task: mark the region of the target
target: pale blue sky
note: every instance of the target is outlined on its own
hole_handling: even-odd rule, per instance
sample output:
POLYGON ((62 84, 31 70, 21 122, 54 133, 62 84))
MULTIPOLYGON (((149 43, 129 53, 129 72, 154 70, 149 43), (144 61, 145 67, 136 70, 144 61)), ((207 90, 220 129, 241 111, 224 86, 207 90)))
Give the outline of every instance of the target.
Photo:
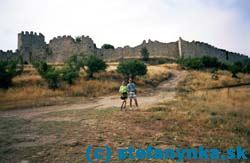
POLYGON ((115 47, 128 45, 133 46, 140 44, 145 39, 158 40, 164 42, 176 41, 179 36, 188 41, 196 40, 206 42, 220 48, 223 48, 228 50, 245 54, 250 56, 250 0, 104 0, 9 0, 0 0, 0 49, 6 50, 10 49, 15 50, 17 46, 17 33, 24 31, 32 31, 44 33, 47 42, 54 37, 60 35, 70 35, 74 36, 83 35, 89 35, 99 47, 105 43, 112 43, 115 47))

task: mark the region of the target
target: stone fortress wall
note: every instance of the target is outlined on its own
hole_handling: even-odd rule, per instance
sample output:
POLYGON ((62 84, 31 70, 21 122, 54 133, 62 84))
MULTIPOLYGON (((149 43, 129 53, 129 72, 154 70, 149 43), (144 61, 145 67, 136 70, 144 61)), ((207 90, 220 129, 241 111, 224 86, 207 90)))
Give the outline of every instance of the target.
POLYGON ((0 50, 0 60, 9 61, 10 60, 14 60, 18 59, 19 55, 19 53, 17 49, 14 53, 12 50, 10 50, 4 51, 0 50))
POLYGON ((144 41, 140 45, 133 47, 126 46, 113 49, 103 49, 97 48, 93 40, 88 36, 82 36, 76 39, 70 36, 60 36, 56 37, 51 40, 46 44, 44 37, 40 32, 39 34, 32 32, 22 32, 18 34, 18 48, 16 52, 8 51, 6 52, 0 51, 0 60, 14 59, 18 56, 22 56, 24 62, 29 63, 33 61, 39 61, 43 60, 52 63, 61 63, 68 59, 71 56, 75 54, 85 55, 94 54, 102 58, 106 61, 118 61, 124 59, 137 58, 141 58, 141 54, 140 52, 142 47, 146 47, 150 54, 150 58, 161 58, 175 60, 181 57, 185 58, 189 57, 208 56, 216 57, 220 60, 224 62, 230 62, 241 61, 248 58, 247 56, 240 54, 231 52, 221 49, 219 49, 206 43, 195 41, 189 42, 181 39, 180 37, 178 41, 167 43, 163 43, 158 41, 154 41, 148 40, 148 42, 144 41))
POLYGON ((141 44, 135 47, 132 47, 126 46, 123 48, 120 47, 115 49, 103 49, 101 50, 101 54, 104 59, 104 60, 113 61, 124 59, 135 58, 141 58, 141 54, 140 52, 143 47, 146 47, 148 50, 150 54, 150 58, 164 58, 173 59, 173 60, 178 58, 179 54, 178 50, 178 46, 176 42, 168 43, 163 43, 161 42, 148 40, 148 42, 147 42, 144 40, 141 44))
POLYGON ((96 46, 93 41, 89 36, 82 36, 80 37, 80 41, 76 41, 75 39, 70 36, 61 36, 51 39, 48 45, 50 50, 52 51, 52 54, 48 56, 48 61, 51 62, 63 62, 72 55, 77 54, 83 54, 81 55, 88 54, 96 54, 97 49, 96 46))
POLYGON ((193 41, 191 42, 185 41, 180 38, 179 41, 181 45, 181 54, 184 58, 193 57, 207 56, 216 57, 221 61, 224 62, 231 62, 242 61, 248 58, 247 56, 237 53, 230 52, 223 49, 219 49, 206 43, 201 42, 197 41, 193 41))
POLYGON ((37 61, 46 60, 47 56, 49 52, 48 47, 45 41, 44 35, 40 34, 42 33, 37 34, 36 32, 22 32, 18 34, 18 50, 20 54, 21 56, 22 54, 23 60, 24 62, 29 63, 32 61, 37 61))

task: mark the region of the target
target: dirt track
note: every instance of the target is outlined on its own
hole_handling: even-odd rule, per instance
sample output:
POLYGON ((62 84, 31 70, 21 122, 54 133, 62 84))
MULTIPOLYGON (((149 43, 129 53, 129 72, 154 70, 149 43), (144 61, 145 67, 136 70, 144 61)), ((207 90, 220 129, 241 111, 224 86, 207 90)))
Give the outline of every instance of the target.
MULTIPOLYGON (((108 108, 119 107, 121 102, 119 98, 119 95, 113 95, 111 96, 106 96, 100 97, 93 99, 83 99, 79 102, 81 103, 73 104, 60 105, 41 107, 34 108, 30 108, 19 110, 1 111, 0 113, 0 117, 15 117, 27 119, 32 119, 39 115, 48 113, 53 112, 68 110, 75 110, 91 108, 102 109, 108 108)), ((184 71, 179 71, 173 70, 171 72, 172 74, 171 78, 163 82, 151 93, 146 96, 138 96, 139 105, 140 105, 139 109, 143 109, 151 105, 153 105, 162 101, 171 100, 175 97, 175 90, 178 83, 185 78, 186 72, 184 71)))

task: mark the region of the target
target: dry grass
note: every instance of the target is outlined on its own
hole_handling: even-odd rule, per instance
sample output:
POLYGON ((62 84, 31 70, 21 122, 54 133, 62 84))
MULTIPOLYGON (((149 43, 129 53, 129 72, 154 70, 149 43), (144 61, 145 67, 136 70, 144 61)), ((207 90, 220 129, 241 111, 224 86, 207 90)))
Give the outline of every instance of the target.
POLYGON ((14 87, 24 87, 34 85, 32 86, 39 85, 44 85, 46 84, 39 75, 33 74, 23 74, 25 75, 18 76, 13 79, 13 83, 14 87))
MULTIPOLYGON (((42 86, 36 85, 31 85, 25 84, 25 86, 21 87, 19 87, 11 88, 5 91, 0 91, 1 100, 0 98, 1 107, 0 108, 10 108, 17 108, 22 107, 22 108, 26 106, 29 107, 33 105, 33 103, 36 107, 38 104, 44 105, 42 103, 38 103, 43 99, 48 102, 49 102, 51 98, 70 97, 80 96, 89 97, 94 97, 103 95, 107 94, 111 94, 117 91, 119 87, 119 83, 117 82, 94 80, 89 81, 87 80, 82 79, 75 84, 71 86, 67 85, 61 88, 56 90, 52 90, 47 88, 46 83, 42 86), (23 101, 21 106, 20 102, 23 101), (14 104, 12 105, 9 107, 10 104, 14 104)), ((51 102, 45 105, 49 105, 53 103, 57 105, 53 99, 51 102)))
POLYGON ((78 84, 70 86, 68 86, 65 90, 66 95, 71 96, 79 96, 94 97, 103 95, 107 94, 111 94, 115 92, 119 89, 120 83, 116 82, 107 81, 93 80, 87 80, 81 79, 78 84))
POLYGON ((6 102, 12 102, 10 101, 16 102, 14 101, 29 99, 34 100, 38 99, 42 97, 63 96, 63 92, 60 90, 55 90, 55 91, 48 89, 45 87, 33 86, 29 86, 29 87, 11 88, 5 91, 1 91, 0 93, 2 97, 0 101, 3 103, 6 102))
MULTIPOLYGON (((33 104, 29 104, 31 100, 35 104, 37 104, 42 101, 42 99, 49 101, 50 98, 59 98, 80 96, 87 97, 94 97, 104 95, 117 93, 117 91, 121 83, 124 78, 121 74, 119 74, 114 70, 118 63, 111 63, 109 67, 112 68, 107 71, 95 74, 95 80, 87 80, 84 78, 85 72, 81 70, 81 76, 74 85, 70 86, 62 82, 62 87, 59 89, 54 91, 47 89, 47 83, 40 77, 32 66, 26 64, 24 71, 26 72, 20 76, 15 77, 13 81, 13 87, 6 91, 0 90, 0 94, 1 98, 0 101, 2 105, 1 108, 5 108, 5 105, 11 105, 10 109, 11 108, 15 108, 15 103, 20 103, 24 104, 23 107, 28 106, 32 106, 33 104)), ((238 79, 231 78, 231 73, 224 71, 219 71, 218 75, 220 80, 211 80, 211 73, 207 72, 190 71, 186 78, 183 82, 179 84, 179 89, 197 90, 211 88, 216 87, 220 87, 242 83, 250 81, 250 75, 246 75, 240 74, 238 79)), ((178 70, 178 65, 174 64, 164 64, 160 65, 148 66, 148 72, 145 76, 136 78, 135 81, 139 88, 138 92, 142 94, 152 91, 153 89, 163 81, 168 79, 171 75, 171 70, 178 70)))
MULTIPOLYGON (((24 72, 21 76, 18 76, 13 79, 13 85, 10 89, 6 90, 0 90, 0 101, 2 105, 1 108, 19 108, 21 104, 23 108, 24 106, 30 107, 34 105, 36 106, 42 104, 43 98, 47 105, 53 104, 49 102, 51 98, 59 98, 80 96, 87 97, 93 97, 117 93, 121 82, 125 78, 120 74, 115 71, 117 63, 111 63, 109 67, 108 71, 95 74, 95 80, 85 80, 86 73, 83 71, 80 72, 80 78, 76 81, 74 85, 70 86, 62 82, 62 87, 54 91, 47 88, 47 83, 42 79, 34 68, 30 65, 25 65, 24 72), (14 105, 17 104, 17 106, 14 105)), ((162 66, 149 66, 149 70, 147 75, 143 77, 138 77, 135 81, 139 87, 143 88, 138 90, 141 94, 147 91, 169 77, 169 71, 166 67, 162 66)), ((61 64, 57 64, 56 66, 61 66, 61 64)), ((55 104, 55 100, 52 100, 55 104)))
POLYGON ((250 74, 238 74, 239 78, 233 78, 231 77, 231 73, 227 71, 219 71, 218 74, 218 80, 216 80, 212 79, 212 73, 208 72, 200 71, 189 71, 189 73, 186 78, 185 80, 180 83, 179 84, 179 88, 185 89, 188 90, 195 90, 208 89, 215 88, 232 86, 241 84, 246 83, 250 83, 250 74))
POLYGON ((243 87, 239 88, 231 88, 228 95, 227 90, 212 90, 208 92, 198 92, 194 94, 187 94, 179 95, 177 99, 173 101, 167 101, 151 107, 146 110, 135 111, 126 113, 114 112, 103 121, 103 128, 109 127, 109 132, 121 141, 125 147, 132 144, 139 147, 144 147, 149 144, 154 146, 163 147, 167 147, 171 146, 178 147, 196 147, 202 145, 206 147, 214 148, 214 147, 222 149, 222 150, 239 145, 249 150, 250 136, 250 113, 249 109, 250 103, 248 99, 250 98, 250 88, 243 87))
MULTIPOLYGON (((29 121, 21 119, 1 117, 0 122, 1 134, 2 138, 0 152, 4 159, 8 158, 14 162, 22 159, 24 155, 28 157, 31 162, 40 162, 46 160, 46 162, 52 162, 56 160, 60 162, 65 162, 65 160, 73 162, 87 162, 84 159, 84 151, 88 145, 99 146, 109 145, 113 152, 119 148, 133 146, 136 148, 145 148, 149 145, 160 148, 193 147, 204 146, 202 147, 218 148, 222 150, 240 145, 249 151, 250 135, 250 113, 249 109, 250 103, 250 87, 233 88, 217 90, 203 91, 198 91, 194 93, 178 95, 175 100, 163 102, 150 108, 132 111, 120 112, 118 108, 109 108, 101 110, 92 109, 68 110, 53 112, 41 115, 34 120, 29 121), (33 145, 26 147, 24 143, 33 145)), ((118 161, 117 157, 113 157, 112 162, 118 161)), ((150 162, 160 162, 155 159, 150 162)), ((123 162, 131 162, 131 160, 127 160, 123 162)))
MULTIPOLYGON (((128 147, 132 145, 137 148, 144 148, 150 145, 161 148, 174 147, 195 147, 199 146, 219 148, 223 150, 230 147, 234 147, 240 145, 249 151, 250 137, 250 87, 244 87, 230 88, 211 90, 194 91, 190 93, 180 92, 174 100, 163 102, 148 108, 142 108, 138 110, 123 112, 118 111, 120 108, 110 108, 99 110, 92 108, 87 109, 58 111, 40 115, 34 119, 30 120, 19 119, 14 117, 9 118, 5 117, 0 117, 0 144, 2 148, 0 148, 0 159, 5 161, 8 159, 17 162, 26 157, 32 162, 51 162, 55 161, 62 162, 85 162, 83 153, 87 145, 100 146, 108 145, 114 150, 120 147, 128 147), (67 143, 69 141, 77 143, 67 143), (32 146, 24 146, 28 144, 32 146)), ((61 89, 54 91, 49 90, 44 86, 35 86, 16 87, 5 92, 0 92, 1 99, 1 105, 10 100, 11 104, 33 97, 36 104, 42 97, 65 96, 97 96, 112 92, 116 92, 120 83, 121 77, 113 71, 99 73, 96 76, 96 80, 88 81, 82 78, 74 86, 66 86, 61 89)), ((234 84, 235 79, 231 79, 227 72, 220 72, 218 81, 211 85, 211 74, 204 72, 195 72, 191 71, 184 83, 186 87, 190 87, 194 89, 211 88, 212 86, 225 85, 225 83, 234 84)), ((168 65, 163 65, 158 67, 151 67, 149 72, 147 78, 155 78, 162 79, 159 76, 172 70, 168 65)), ((145 78, 137 78, 138 82, 145 83, 145 78)), ((248 76, 243 75, 240 80, 247 80, 248 76)), ((19 83, 22 78, 15 81, 19 83)), ((112 162, 118 161, 112 158, 112 162)), ((130 162, 129 159, 124 162, 130 162)), ((160 162, 152 160, 151 162, 160 162)))

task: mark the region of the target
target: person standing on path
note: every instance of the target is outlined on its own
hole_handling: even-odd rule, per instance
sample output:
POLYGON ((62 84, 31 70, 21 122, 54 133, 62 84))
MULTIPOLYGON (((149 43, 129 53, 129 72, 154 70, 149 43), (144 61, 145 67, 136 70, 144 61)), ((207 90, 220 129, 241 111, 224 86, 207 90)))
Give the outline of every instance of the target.
POLYGON ((132 108, 132 100, 134 100, 136 107, 138 107, 138 103, 136 95, 136 86, 134 82, 133 84, 132 78, 129 78, 129 82, 127 86, 128 94, 130 101, 130 108, 132 108))
POLYGON ((122 112, 123 108, 126 112, 126 103, 128 95, 127 90, 126 84, 125 81, 123 81, 121 87, 120 85, 119 93, 121 93, 121 97, 120 97, 122 101, 121 109, 120 109, 122 112))

